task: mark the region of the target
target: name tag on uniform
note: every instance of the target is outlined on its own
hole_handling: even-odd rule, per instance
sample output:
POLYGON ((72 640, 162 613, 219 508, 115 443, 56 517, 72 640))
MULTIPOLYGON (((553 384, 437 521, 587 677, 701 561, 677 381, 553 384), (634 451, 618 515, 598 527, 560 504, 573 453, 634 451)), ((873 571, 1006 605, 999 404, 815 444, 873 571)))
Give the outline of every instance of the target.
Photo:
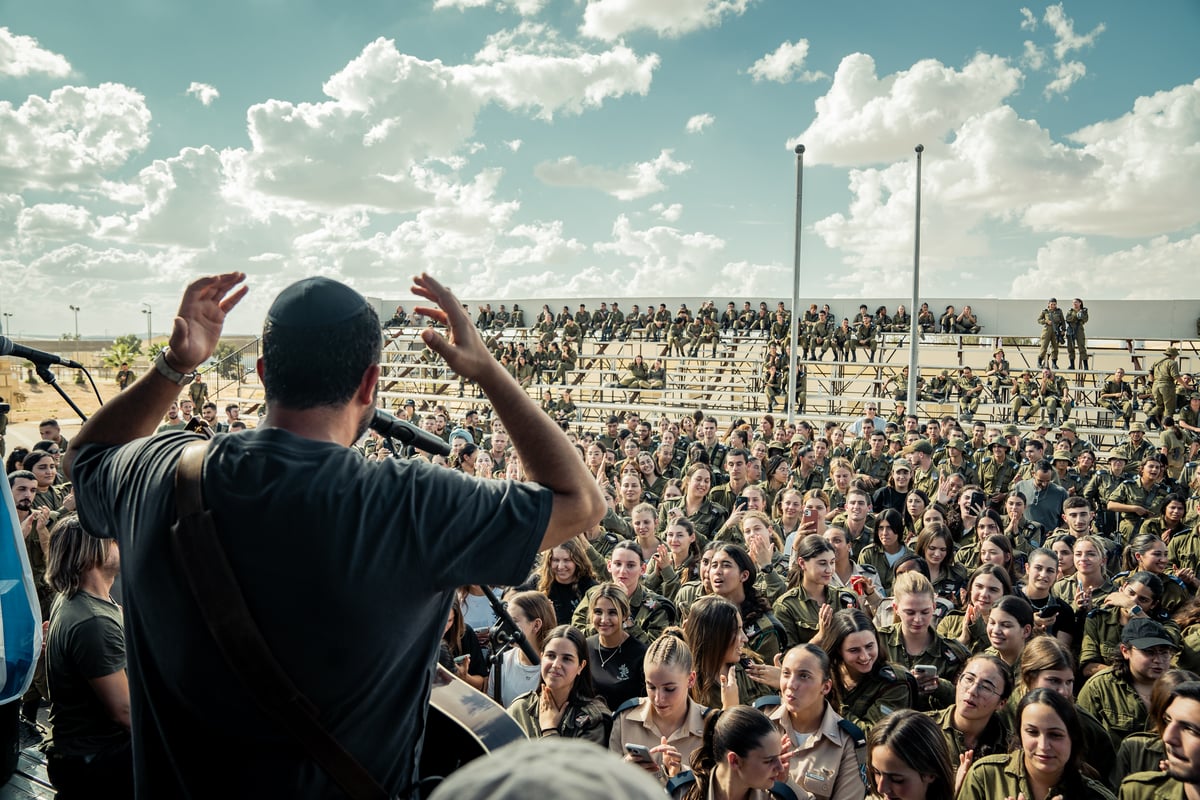
POLYGON ((826 782, 832 775, 832 771, 827 768, 813 768, 815 769, 810 769, 805 772, 805 780, 810 781, 826 782))

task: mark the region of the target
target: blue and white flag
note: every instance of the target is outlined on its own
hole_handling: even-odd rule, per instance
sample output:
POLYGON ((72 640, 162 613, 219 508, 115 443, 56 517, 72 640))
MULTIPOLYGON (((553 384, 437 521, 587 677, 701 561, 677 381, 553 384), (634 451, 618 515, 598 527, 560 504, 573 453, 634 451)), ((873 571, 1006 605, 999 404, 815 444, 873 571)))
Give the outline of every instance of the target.
POLYGON ((42 627, 38 599, 11 489, 6 484, 0 492, 3 497, 3 506, 0 510, 0 627, 0 660, 3 664, 3 685, 0 689, 0 704, 7 703, 22 696, 31 684, 37 660, 42 648, 42 627))

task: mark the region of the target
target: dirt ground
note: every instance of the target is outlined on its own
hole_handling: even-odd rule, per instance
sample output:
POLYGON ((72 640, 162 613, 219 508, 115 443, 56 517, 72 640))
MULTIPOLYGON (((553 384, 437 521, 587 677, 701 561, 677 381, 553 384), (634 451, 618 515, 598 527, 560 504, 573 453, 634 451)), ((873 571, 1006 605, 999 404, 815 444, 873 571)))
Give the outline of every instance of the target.
MULTIPOLYGON (((28 447, 39 441, 38 426, 43 419, 53 418, 58 420, 64 436, 70 439, 81 425, 79 417, 51 386, 40 383, 34 386, 22 382, 18 387, 10 383, 8 387, 0 388, 0 396, 4 396, 14 408, 9 414, 9 425, 5 436, 6 452, 16 445, 28 447), (18 391, 23 397, 21 402, 14 402, 18 391)), ((101 405, 92 390, 91 385, 79 386, 70 379, 60 379, 59 384, 86 415, 91 416, 101 405)), ((104 400, 108 401, 119 392, 115 380, 98 377, 96 386, 104 400)), ((213 398, 220 408, 224 401, 234 401, 235 396, 213 398)))

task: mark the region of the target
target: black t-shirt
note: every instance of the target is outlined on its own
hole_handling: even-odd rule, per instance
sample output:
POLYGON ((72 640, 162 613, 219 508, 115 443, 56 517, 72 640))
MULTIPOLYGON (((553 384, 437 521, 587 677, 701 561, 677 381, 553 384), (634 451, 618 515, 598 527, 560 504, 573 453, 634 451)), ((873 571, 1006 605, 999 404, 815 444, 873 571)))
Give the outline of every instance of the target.
MULTIPOLYGON (((549 519, 553 494, 536 484, 477 479, 417 460, 366 461, 355 449, 304 438, 278 428, 263 428, 214 438, 204 466, 204 494, 222 544, 251 613, 279 663, 318 710, 325 726, 391 794, 409 794, 419 759, 434 666, 455 589, 464 584, 514 585, 527 575, 549 519)), ((93 444, 80 449, 73 468, 79 512, 87 531, 120 539, 133 720, 134 769, 140 797, 219 797, 235 785, 241 794, 313 799, 338 793, 329 776, 297 746, 291 734, 266 718, 216 648, 168 544, 175 513, 173 474, 183 445, 199 437, 181 432, 142 438, 122 447, 93 444), (253 759, 228 759, 228 752, 254 752, 253 759)))
POLYGON ((625 700, 646 695, 643 661, 647 647, 631 635, 616 649, 602 648, 599 643, 599 635, 593 635, 587 639, 589 654, 589 667, 597 694, 604 699, 610 709, 617 709, 625 700))
POLYGON ((83 756, 102 753, 129 741, 129 731, 114 720, 88 681, 124 671, 126 666, 125 645, 121 609, 114 603, 79 590, 70 598, 58 594, 51 610, 46 652, 47 679, 51 695, 50 721, 53 727, 54 752, 62 755, 83 756))
POLYGON ((552 582, 547 594, 554 608, 558 624, 571 624, 573 613, 589 588, 595 585, 595 581, 588 579, 582 579, 574 585, 552 582))

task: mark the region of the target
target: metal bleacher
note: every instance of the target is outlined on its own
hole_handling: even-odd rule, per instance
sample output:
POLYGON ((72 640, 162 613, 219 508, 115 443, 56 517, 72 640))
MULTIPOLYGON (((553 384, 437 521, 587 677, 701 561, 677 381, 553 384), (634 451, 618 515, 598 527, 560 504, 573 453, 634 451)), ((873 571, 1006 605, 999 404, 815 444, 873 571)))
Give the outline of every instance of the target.
MULTIPOLYGON (((762 334, 723 335, 714 355, 710 344, 696 357, 671 356, 664 342, 636 338, 603 342, 587 336, 578 344, 579 358, 561 386, 535 382, 527 390, 536 401, 547 390, 556 393, 569 387, 578 410, 574 426, 592 430, 609 415, 633 408, 643 415, 680 415, 700 410, 726 423, 740 417, 754 423, 767 410, 760 372, 769 340, 762 334), (615 383, 637 353, 650 362, 661 357, 667 369, 667 384, 662 390, 625 389, 615 383)), ((807 374, 807 401, 802 417, 813 423, 831 420, 847 422, 861 416, 866 400, 876 401, 885 417, 895 406, 890 391, 909 358, 908 334, 884 333, 872 363, 862 351, 852 363, 831 361, 832 351, 821 361, 803 361, 807 374)), ((1181 351, 1180 373, 1188 373, 1200 360, 1200 340, 1141 341, 1129 339, 1098 339, 1089 341, 1089 369, 1060 369, 1055 372, 1067 378, 1076 403, 1071 415, 1082 435, 1097 445, 1112 445, 1124 434, 1098 396, 1105 381, 1120 366, 1131 383, 1145 378, 1148 368, 1167 346, 1174 345, 1181 351)), ((442 405, 455 417, 483 403, 472 384, 462 382, 445 364, 425 352, 417 327, 388 329, 379 394, 381 406, 399 408, 406 399, 414 400, 420 410, 442 405)), ((924 333, 917 344, 920 375, 927 379, 943 371, 969 366, 982 374, 995 349, 1003 346, 1014 376, 1027 369, 1036 373, 1039 342, 1027 336, 992 336, 924 333)), ((975 419, 999 425, 1012 422, 1008 405, 986 392, 975 419)), ((920 403, 915 412, 923 418, 959 414, 954 395, 947 403, 920 403)), ((538 337, 531 329, 509 329, 496 334, 499 342, 525 342, 532 350, 538 337)), ((1065 348, 1059 358, 1065 367, 1065 348)))

